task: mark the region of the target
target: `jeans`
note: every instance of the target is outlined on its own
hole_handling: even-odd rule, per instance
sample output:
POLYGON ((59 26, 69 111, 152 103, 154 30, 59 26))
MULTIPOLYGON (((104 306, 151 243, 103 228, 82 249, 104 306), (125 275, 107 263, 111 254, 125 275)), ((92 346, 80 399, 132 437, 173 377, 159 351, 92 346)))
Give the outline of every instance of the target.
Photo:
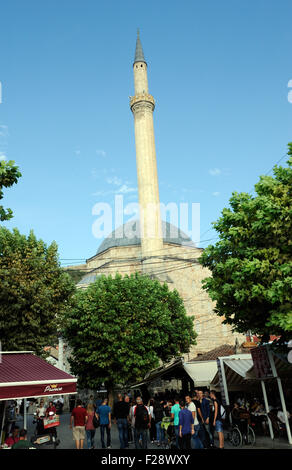
POLYGON ((223 434, 223 424, 221 420, 216 420, 215 425, 215 431, 218 432, 222 432, 223 434))
POLYGON ((150 441, 154 441, 156 437, 156 428, 155 423, 153 419, 151 419, 151 426, 149 430, 150 437, 150 441))
POLYGON ((156 438, 161 444, 164 441, 165 437, 164 429, 162 428, 161 427, 161 421, 155 423, 156 429, 156 438))
POLYGON ((133 442, 133 429, 130 423, 128 425, 128 443, 131 442, 133 442))
POLYGON ((106 429, 107 437, 107 446, 108 448, 111 444, 111 431, 108 424, 100 424, 101 443, 102 447, 102 448, 106 448, 104 440, 104 433, 106 429))
POLYGON ((93 430, 86 430, 87 444, 88 449, 89 449, 93 448, 94 444, 95 429, 93 430))
POLYGON ((207 448, 209 446, 207 445, 208 443, 205 429, 204 424, 203 422, 199 422, 199 431, 198 436, 203 445, 203 446, 207 448))
POLYGON ((176 438, 176 446, 179 450, 179 425, 174 425, 174 429, 176 438))
POLYGON ((142 448, 143 449, 147 449, 147 429, 144 429, 134 428, 134 432, 135 446, 136 449, 142 448), (142 447, 139 443, 140 437, 142 441, 142 447))
POLYGON ((209 437, 209 444, 212 445, 214 444, 214 436, 212 432, 212 427, 209 422, 208 424, 205 423, 204 425, 206 433, 209 437))
POLYGON ((120 448, 123 449, 128 447, 128 422, 126 418, 118 418, 117 421, 118 430, 119 432, 120 448))
POLYGON ((201 440, 200 441, 199 434, 200 426, 199 424, 194 426, 195 433, 192 435, 192 439, 194 446, 195 449, 203 449, 204 447, 201 440))

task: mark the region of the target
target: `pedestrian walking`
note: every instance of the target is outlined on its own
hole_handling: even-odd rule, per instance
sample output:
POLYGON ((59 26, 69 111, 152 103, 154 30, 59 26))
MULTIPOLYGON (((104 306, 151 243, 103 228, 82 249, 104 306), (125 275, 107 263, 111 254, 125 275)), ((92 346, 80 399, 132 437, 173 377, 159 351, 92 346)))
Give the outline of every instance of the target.
POLYGON ((85 428, 87 441, 87 445, 88 449, 94 449, 94 442, 95 432, 96 430, 93 424, 93 420, 94 416, 98 419, 98 415, 95 411, 93 403, 89 403, 86 408, 87 414, 87 418, 85 428))
POLYGON ((204 448, 208 448, 207 442, 207 438, 205 429, 204 424, 201 407, 201 391, 196 389, 192 400, 196 407, 196 415, 199 425, 198 437, 202 443, 204 448))
POLYGON ((73 422, 74 420, 73 433, 73 440, 75 440, 76 445, 76 449, 83 449, 84 442, 85 436, 85 427, 87 419, 87 414, 86 410, 82 405, 82 401, 78 398, 76 405, 76 406, 72 411, 70 421, 70 428, 72 429, 73 422))
POLYGON ((133 443, 133 439, 132 424, 132 418, 131 413, 132 407, 130 397, 127 393, 127 395, 125 395, 124 400, 128 405, 129 409, 129 415, 127 419, 128 421, 128 445, 132 443, 133 443))
POLYGON ((102 403, 98 408, 97 414, 98 414, 100 422, 100 428, 101 444, 102 448, 111 448, 111 408, 108 404, 108 399, 104 399, 102 403), (107 435, 107 444, 105 447, 105 443, 104 439, 105 431, 107 435))
POLYGON ((210 394, 211 400, 212 398, 213 405, 211 408, 210 420, 212 421, 214 427, 216 432, 218 433, 219 443, 219 448, 222 449, 224 448, 224 441, 223 424, 221 414, 221 405, 217 398, 216 399, 216 395, 215 391, 211 391, 210 394))
POLYGON ((134 434, 135 442, 135 448, 138 449, 138 448, 147 449, 147 431, 151 425, 151 417, 148 409, 143 403, 142 397, 137 397, 136 401, 136 405, 133 410, 135 422, 134 434), (141 440, 141 445, 140 443, 141 440))
POLYGON ((210 402, 204 395, 202 390, 198 391, 198 400, 200 404, 200 413, 201 417, 200 426, 204 428, 204 439, 203 443, 205 447, 214 447, 214 438, 213 434, 211 430, 212 429, 210 425, 210 402))
POLYGON ((195 449, 201 449, 204 447, 200 438, 199 437, 199 433, 200 427, 199 422, 197 416, 197 410, 196 406, 189 395, 188 394, 185 398, 186 402, 186 407, 192 414, 194 421, 194 433, 192 433, 192 437, 195 449))
POLYGON ((132 440, 131 438, 129 442, 132 441, 132 442, 134 441, 135 431, 135 424, 134 409, 136 405, 136 400, 133 398, 131 402, 129 417, 129 421, 131 426, 131 432, 132 440))
POLYGON ((164 416, 163 401, 162 403, 157 400, 154 401, 153 411, 156 430, 156 440, 157 446, 161 446, 165 439, 165 435, 164 430, 161 426, 162 420, 164 416))
POLYGON ((95 404, 95 408, 97 412, 100 405, 101 406, 103 400, 99 397, 97 397, 95 404))
POLYGON ((95 406, 94 396, 92 395, 91 394, 88 400, 87 405, 92 404, 95 409, 96 404, 95 406))
POLYGON ((176 448, 179 449, 179 414, 180 410, 179 399, 178 397, 175 397, 175 404, 172 406, 171 411, 171 418, 174 420, 173 423, 176 439, 176 448))
POLYGON ((120 444, 120 449, 129 448, 128 439, 128 423, 130 406, 129 402, 126 402, 121 394, 118 394, 117 401, 114 406, 113 414, 118 428, 120 444))
POLYGON ((193 436, 195 432, 194 427, 194 418, 192 413, 186 406, 184 401, 180 401, 179 424, 179 434, 181 441, 181 442, 180 446, 182 450, 187 450, 191 449, 191 440, 192 434, 193 436))
POLYGON ((148 403, 148 408, 151 418, 151 425, 149 430, 150 440, 153 444, 156 438, 156 430, 154 418, 154 400, 155 399, 151 398, 148 403))

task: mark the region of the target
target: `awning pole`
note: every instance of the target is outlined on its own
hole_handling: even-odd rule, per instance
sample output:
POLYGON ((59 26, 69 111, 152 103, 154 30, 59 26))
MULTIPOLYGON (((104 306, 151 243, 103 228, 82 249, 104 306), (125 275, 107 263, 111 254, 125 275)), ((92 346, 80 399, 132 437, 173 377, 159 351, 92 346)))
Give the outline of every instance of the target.
POLYGON ((270 436, 272 440, 274 439, 274 435, 271 421, 268 415, 269 411, 268 399, 267 398, 266 389, 265 384, 263 380, 261 380, 261 383, 263 395, 265 406, 266 411, 267 415, 268 423, 270 432, 270 436))
POLYGON ((0 440, 0 444, 3 444, 2 439, 3 439, 4 431, 5 416, 6 412, 6 406, 7 402, 5 399, 4 403, 3 414, 1 427, 0 440))
POLYGON ((27 403, 27 399, 25 397, 24 400, 24 405, 23 424, 23 428, 26 429, 27 429, 27 405, 26 407, 27 403))
POLYGON ((273 355, 268 346, 267 349, 273 375, 277 380, 278 386, 281 402, 282 408, 284 415, 286 427, 286 430, 288 438, 288 442, 292 445, 292 440, 290 427, 287 415, 287 411, 282 386, 281 380, 277 375, 277 373, 274 361, 273 355))
MULTIPOLYGON (((225 371, 224 360, 221 358, 219 358, 221 371, 223 387, 224 391, 225 398, 226 404, 229 407, 230 404, 228 391, 226 377, 225 371)), ((229 414, 229 418, 231 425, 232 423, 232 417, 230 412, 229 414)))

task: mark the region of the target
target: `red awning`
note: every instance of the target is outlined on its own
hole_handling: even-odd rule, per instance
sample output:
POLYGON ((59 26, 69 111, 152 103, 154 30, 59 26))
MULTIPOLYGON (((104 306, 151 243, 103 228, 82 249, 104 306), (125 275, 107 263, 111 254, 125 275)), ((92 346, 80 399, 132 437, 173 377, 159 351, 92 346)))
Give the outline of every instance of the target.
POLYGON ((2 352, 0 356, 0 400, 9 400, 19 398, 28 398, 44 396, 61 395, 72 394, 76 393, 76 384, 78 379, 50 364, 46 361, 30 352, 2 352))

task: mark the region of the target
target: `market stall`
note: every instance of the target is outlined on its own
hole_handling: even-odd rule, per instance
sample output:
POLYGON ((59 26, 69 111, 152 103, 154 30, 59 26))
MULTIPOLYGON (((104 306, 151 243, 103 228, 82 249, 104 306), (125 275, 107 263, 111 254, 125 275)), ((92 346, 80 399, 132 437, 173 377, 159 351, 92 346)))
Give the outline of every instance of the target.
MULTIPOLYGON (((218 358, 217 359, 217 372, 211 382, 211 388, 220 392, 223 405, 230 409, 230 403, 229 392, 240 391, 244 391, 247 385, 245 376, 247 371, 252 367, 253 363, 252 358, 250 354, 237 354, 218 358)), ((229 414, 229 420, 232 421, 231 414, 229 414)))
MULTIPOLYGON (((77 378, 48 363, 47 361, 35 355, 30 351, 1 352, 0 364, 0 402, 5 402, 2 413, 1 426, 1 443, 4 425, 5 413, 5 406, 8 400, 13 400, 51 396, 76 394, 76 386, 77 378)), ((24 427, 26 427, 26 406, 24 406, 24 427)))
MULTIPOLYGON (((256 348, 252 351, 253 365, 246 373, 246 380, 250 383, 260 382, 261 384, 266 413, 268 417, 270 409, 269 407, 267 389, 266 384, 271 388, 275 389, 275 383, 277 385, 281 406, 285 419, 288 442, 292 445, 292 439, 289 420, 288 419, 286 404, 283 388, 283 383, 285 384, 286 394, 292 390, 292 363, 288 360, 289 350, 285 345, 279 346, 270 343, 256 348)), ((272 427, 271 419, 268 419, 271 439, 274 439, 274 433, 272 427)))
POLYGON ((146 386, 159 379, 165 380, 176 379, 184 380, 190 382, 192 392, 195 387, 209 387, 212 380, 217 370, 217 364, 215 360, 203 361, 193 361, 185 362, 182 358, 178 358, 171 363, 161 366, 145 375, 144 380, 136 384, 132 385, 131 389, 141 387, 146 385, 146 386))

